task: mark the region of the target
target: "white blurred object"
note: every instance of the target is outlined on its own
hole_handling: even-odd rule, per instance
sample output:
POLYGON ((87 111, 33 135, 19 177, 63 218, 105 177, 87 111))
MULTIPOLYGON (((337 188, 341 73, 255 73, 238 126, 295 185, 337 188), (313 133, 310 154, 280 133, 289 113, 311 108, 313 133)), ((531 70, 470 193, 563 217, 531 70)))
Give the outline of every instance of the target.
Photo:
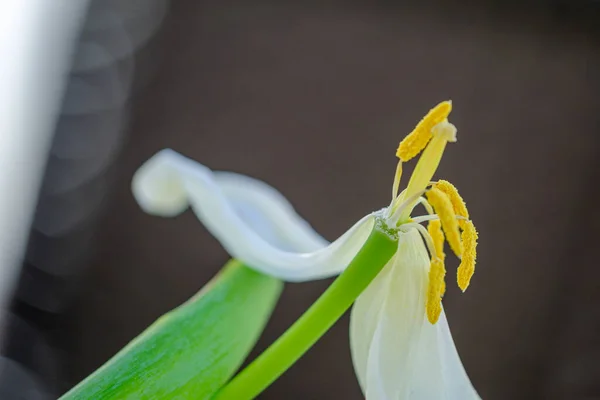
POLYGON ((0 119, 0 310, 5 310, 21 263, 51 140, 62 98, 75 44, 88 7, 88 0, 66 1, 31 0, 2 0, 0 4, 0 119))
POLYGON ((147 66, 153 66, 156 44, 153 40, 167 9, 165 0, 91 0, 74 52, 58 118, 55 126, 53 142, 50 148, 20 279, 14 297, 15 304, 26 305, 44 313, 58 315, 78 297, 86 271, 95 249, 95 231, 106 201, 110 194, 119 150, 126 139, 129 113, 136 90, 143 86, 149 77, 147 66))

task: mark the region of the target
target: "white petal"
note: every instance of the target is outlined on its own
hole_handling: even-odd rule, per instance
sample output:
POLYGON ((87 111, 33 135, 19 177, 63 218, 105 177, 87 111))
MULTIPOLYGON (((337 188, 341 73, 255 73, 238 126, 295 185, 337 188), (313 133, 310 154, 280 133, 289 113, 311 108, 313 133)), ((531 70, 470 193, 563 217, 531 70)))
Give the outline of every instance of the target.
POLYGON ((302 218, 297 214, 292 206, 282 194, 269 185, 259 180, 240 174, 229 172, 218 172, 213 172, 214 179, 239 216, 261 236, 267 241, 285 250, 300 252, 311 252, 325 247, 330 243, 321 236, 302 218))
POLYGON ((262 182, 238 174, 226 173, 213 173, 210 169, 171 150, 163 150, 146 162, 135 174, 132 183, 133 193, 141 208, 150 214, 164 216, 175 216, 190 206, 199 219, 233 257, 262 272, 290 281, 299 281, 325 278, 340 273, 356 255, 373 228, 374 215, 367 215, 337 240, 329 245, 302 218, 297 215, 290 204, 276 190, 262 182))
POLYGON ((407 233, 401 233, 396 255, 357 300, 352 311, 350 333, 353 361, 359 382, 367 400, 460 400, 479 399, 463 367, 452 339, 444 312, 434 326, 427 321, 425 310, 425 299, 428 280, 429 258, 421 237, 415 229, 407 233))

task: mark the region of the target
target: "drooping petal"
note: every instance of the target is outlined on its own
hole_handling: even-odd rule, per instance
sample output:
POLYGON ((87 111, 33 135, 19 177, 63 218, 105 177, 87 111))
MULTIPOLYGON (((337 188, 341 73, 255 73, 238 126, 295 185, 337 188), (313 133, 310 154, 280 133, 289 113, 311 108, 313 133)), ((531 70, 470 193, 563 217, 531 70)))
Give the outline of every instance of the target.
POLYGON ((343 271, 362 246, 373 228, 374 218, 372 214, 364 217, 338 239, 329 245, 297 214, 287 200, 273 188, 260 181, 237 174, 219 172, 215 173, 206 167, 175 152, 167 149, 158 153, 144 164, 135 174, 132 183, 133 194, 143 210, 153 215, 174 216, 182 212, 190 206, 198 218, 232 256, 260 271, 288 281, 298 281, 319 279, 335 275, 343 271))
POLYGON ((271 186, 257 179, 244 175, 231 172, 213 171, 214 179, 236 212, 246 224, 253 227, 257 234, 267 241, 285 250, 301 252, 311 252, 325 247, 330 243, 311 227, 309 223, 297 214, 293 207, 283 195, 271 186))
POLYGON ((367 400, 466 400, 479 398, 466 373, 457 352, 443 311, 437 323, 433 325, 428 322, 425 311, 425 301, 430 260, 422 239, 416 229, 400 235, 397 254, 357 300, 352 311, 350 333, 353 361, 360 385, 367 400))

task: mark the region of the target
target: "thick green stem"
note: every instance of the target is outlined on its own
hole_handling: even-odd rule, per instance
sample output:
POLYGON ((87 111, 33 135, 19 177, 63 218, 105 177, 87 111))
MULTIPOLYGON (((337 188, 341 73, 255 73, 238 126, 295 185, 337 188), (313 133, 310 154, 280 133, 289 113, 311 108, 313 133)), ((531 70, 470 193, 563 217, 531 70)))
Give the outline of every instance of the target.
POLYGON ((265 389, 291 366, 337 321, 382 269, 397 250, 397 242, 388 235, 376 227, 372 232, 363 247, 347 268, 322 295, 289 329, 263 353, 216 394, 213 400, 240 400, 253 399, 265 389))

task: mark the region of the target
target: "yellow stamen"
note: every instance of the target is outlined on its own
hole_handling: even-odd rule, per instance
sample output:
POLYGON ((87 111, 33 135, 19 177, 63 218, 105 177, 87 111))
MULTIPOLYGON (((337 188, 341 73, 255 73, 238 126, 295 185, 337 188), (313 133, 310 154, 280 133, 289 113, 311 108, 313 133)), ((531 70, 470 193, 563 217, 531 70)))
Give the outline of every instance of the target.
MULTIPOLYGON (((455 214, 469 219, 469 213, 465 203, 463 199, 458 192, 455 186, 449 182, 445 180, 439 180, 433 187, 437 188, 448 196, 452 204, 455 214)), ((465 224, 466 220, 459 220, 459 226, 464 229, 465 224)))
POLYGON ((423 150, 432 137, 432 128, 439 123, 446 120, 452 109, 451 101, 444 101, 439 104, 428 112, 428 113, 417 125, 414 130, 401 141, 397 150, 396 155, 401 161, 405 162, 413 158, 423 150))
POLYGON ((442 307, 441 302, 443 291, 445 288, 444 278, 446 273, 443 261, 434 257, 431 263, 430 268, 426 307, 426 311, 428 319, 431 324, 435 324, 438 320, 441 313, 442 307))
POLYGON ((444 239, 445 239, 440 220, 431 220, 428 224, 427 230, 432 239, 434 246, 436 254, 431 257, 436 257, 444 261, 445 259, 445 254, 443 249, 444 245, 444 239))
MULTIPOLYGON (((433 220, 428 223, 428 232, 432 239, 434 246, 436 254, 435 256, 439 258, 443 263, 445 259, 444 246, 444 242, 445 238, 442 229, 440 220, 433 220)), ((446 285, 444 280, 442 280, 442 285, 440 289, 440 296, 443 296, 446 290, 446 285)))
POLYGON ((451 202, 448 196, 437 188, 433 188, 427 191, 426 195, 429 202, 432 206, 440 219, 443 230, 451 249, 460 258, 462 254, 462 245, 459 230, 458 222, 451 202))
POLYGON ((478 234, 472 221, 466 220, 463 227, 463 231, 461 236, 464 249, 462 259, 457 271, 457 279, 458 285, 464 293, 470 283, 471 278, 474 274, 476 258, 476 250, 478 234))
MULTIPOLYGON (((432 128, 433 138, 425 149, 418 162, 410 179, 404 194, 404 199, 408 199, 418 193, 424 191, 429 184, 438 166, 447 143, 456 141, 456 127, 445 120, 432 128)), ((407 207, 397 218, 398 224, 404 223, 410 214, 412 207, 407 207)))

